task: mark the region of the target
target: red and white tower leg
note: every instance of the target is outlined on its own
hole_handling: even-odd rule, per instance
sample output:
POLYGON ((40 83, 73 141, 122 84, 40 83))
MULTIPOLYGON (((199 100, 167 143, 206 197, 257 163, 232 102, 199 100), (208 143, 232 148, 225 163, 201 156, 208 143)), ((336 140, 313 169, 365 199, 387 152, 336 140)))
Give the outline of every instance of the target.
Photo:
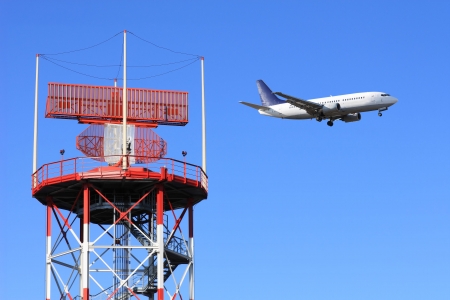
POLYGON ((47 213, 46 217, 47 221, 46 230, 46 300, 50 300, 51 284, 51 229, 52 207, 52 199, 49 197, 47 200, 47 213))
POLYGON ((191 257, 191 262, 189 272, 189 291, 190 295, 189 298, 190 300, 194 300, 194 236, 193 217, 194 219, 193 211, 193 207, 192 200, 189 207, 189 250, 191 257))
POLYGON ((158 300, 164 300, 164 245, 163 230, 164 198, 164 194, 163 187, 160 185, 157 192, 157 243, 158 247, 157 262, 157 278, 158 300))
POLYGON ((85 183, 83 193, 83 222, 82 249, 81 270, 82 274, 81 281, 82 279, 83 296, 82 300, 89 300, 89 234, 90 212, 89 189, 87 184, 85 183))

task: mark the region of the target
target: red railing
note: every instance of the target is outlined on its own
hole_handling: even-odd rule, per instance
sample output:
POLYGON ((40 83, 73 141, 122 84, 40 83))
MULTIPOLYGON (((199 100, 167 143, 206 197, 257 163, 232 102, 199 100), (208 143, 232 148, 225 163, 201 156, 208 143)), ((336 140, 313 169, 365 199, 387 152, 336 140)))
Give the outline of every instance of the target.
MULTIPOLYGON (((171 180, 176 180, 203 188, 207 193, 208 189, 208 178, 201 167, 181 161, 168 158, 161 158, 156 161, 144 164, 132 165, 128 170, 124 170, 120 167, 109 167, 107 163, 98 161, 96 157, 78 157, 45 164, 32 175, 32 192, 33 194, 44 186, 72 180, 79 180, 93 178, 121 178, 135 174, 140 178, 155 178, 160 175, 161 166, 167 170, 167 174, 171 180), (134 170, 138 170, 134 174, 134 170)), ((135 161, 147 160, 150 158, 137 156, 128 156, 129 159, 134 158, 135 161)), ((118 161, 121 161, 121 156, 107 156, 118 161)))
MULTIPOLYGON (((123 105, 122 100, 123 88, 119 87, 96 86, 54 83, 49 83, 46 110, 46 118, 56 118, 75 119, 82 123, 121 123, 123 114, 123 105)), ((156 90, 132 88, 127 88, 127 122, 130 124, 139 124, 143 126, 155 127, 160 124, 169 125, 186 125, 188 122, 188 92, 164 90, 156 90)))

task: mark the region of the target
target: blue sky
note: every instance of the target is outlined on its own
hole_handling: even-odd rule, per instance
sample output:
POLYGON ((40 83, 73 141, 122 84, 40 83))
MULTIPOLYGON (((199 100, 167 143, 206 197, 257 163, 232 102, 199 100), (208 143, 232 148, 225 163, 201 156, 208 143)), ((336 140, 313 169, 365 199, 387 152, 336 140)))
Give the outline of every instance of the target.
MULTIPOLYGON (((68 2, 3 1, 0 10, 2 69, 0 80, 4 113, 1 122, 2 153, 4 169, 2 173, 3 215, 0 222, 3 229, 0 262, 4 299, 38 299, 44 296, 45 208, 31 197, 30 187, 32 163, 33 110, 36 53, 54 53, 91 46, 126 29, 156 44, 179 51, 205 56, 209 193, 208 200, 196 206, 196 299, 450 299, 450 134, 446 114, 450 109, 447 97, 450 78, 450 4, 440 1, 279 1, 134 1, 130 5, 120 1, 68 2), (261 116, 237 101, 260 103, 255 82, 262 78, 272 89, 303 98, 310 98, 365 91, 384 91, 398 98, 399 102, 379 118, 375 112, 364 113, 360 122, 350 123, 336 122, 332 129, 323 122, 279 120, 261 116), (34 296, 22 292, 26 287, 34 296)), ((182 150, 188 151, 188 161, 201 165, 200 98, 200 64, 196 64, 169 75, 127 83, 131 87, 187 90, 190 94, 190 123, 184 128, 162 127, 155 131, 168 142, 169 156, 180 160, 182 150)), ((41 60, 40 83, 39 165, 59 160, 59 149, 64 148, 68 158, 82 155, 75 149, 75 137, 86 127, 75 122, 42 118, 48 81, 112 86, 110 81, 81 76, 41 60)), ((117 64, 120 59, 122 38, 118 36, 102 46, 60 58, 84 63, 117 64)), ((128 64, 142 65, 186 57, 163 52, 129 35, 128 64)), ((128 78, 155 75, 154 69, 131 69, 128 78)), ((110 78, 118 70, 86 70, 110 78)))

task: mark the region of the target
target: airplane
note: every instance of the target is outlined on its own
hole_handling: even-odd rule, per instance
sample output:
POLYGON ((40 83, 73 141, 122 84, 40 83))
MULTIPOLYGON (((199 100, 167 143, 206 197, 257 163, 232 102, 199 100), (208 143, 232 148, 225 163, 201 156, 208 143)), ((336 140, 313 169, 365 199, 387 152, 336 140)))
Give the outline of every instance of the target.
POLYGON ((285 119, 294 119, 298 120, 315 118, 319 122, 325 119, 328 119, 327 125, 332 127, 335 120, 341 120, 347 123, 361 120, 361 112, 365 112, 378 110, 378 115, 382 117, 382 112, 388 110, 389 107, 397 103, 398 99, 384 92, 365 92, 335 96, 306 100, 288 95, 280 92, 272 92, 270 88, 265 84, 263 80, 257 80, 257 85, 262 105, 258 105, 242 101, 240 103, 255 109, 262 115, 285 119), (277 95, 286 99, 282 101, 277 95))

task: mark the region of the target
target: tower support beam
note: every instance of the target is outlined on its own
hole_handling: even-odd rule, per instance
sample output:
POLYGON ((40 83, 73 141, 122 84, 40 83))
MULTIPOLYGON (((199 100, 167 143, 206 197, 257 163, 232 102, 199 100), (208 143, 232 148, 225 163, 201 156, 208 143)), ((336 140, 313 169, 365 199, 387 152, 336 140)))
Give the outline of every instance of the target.
POLYGON ((164 204, 164 191, 162 185, 158 185, 157 190, 157 201, 156 205, 157 213, 157 243, 158 247, 157 262, 157 288, 158 300, 164 300, 164 249, 163 226, 164 204))
POLYGON ((52 208, 52 201, 51 197, 47 197, 46 224, 46 278, 45 276, 46 284, 46 300, 50 300, 51 284, 51 234, 52 230, 51 230, 52 208))
POLYGON ((189 221, 188 219, 189 225, 189 250, 191 257, 191 262, 189 272, 189 291, 190 295, 189 298, 190 300, 194 300, 195 295, 194 290, 195 285, 194 276, 194 216, 193 205, 192 200, 190 200, 189 209, 189 221))
POLYGON ((89 300, 89 234, 90 212, 89 189, 87 182, 83 187, 83 219, 82 252, 82 257, 81 264, 82 276, 83 300, 89 300))

